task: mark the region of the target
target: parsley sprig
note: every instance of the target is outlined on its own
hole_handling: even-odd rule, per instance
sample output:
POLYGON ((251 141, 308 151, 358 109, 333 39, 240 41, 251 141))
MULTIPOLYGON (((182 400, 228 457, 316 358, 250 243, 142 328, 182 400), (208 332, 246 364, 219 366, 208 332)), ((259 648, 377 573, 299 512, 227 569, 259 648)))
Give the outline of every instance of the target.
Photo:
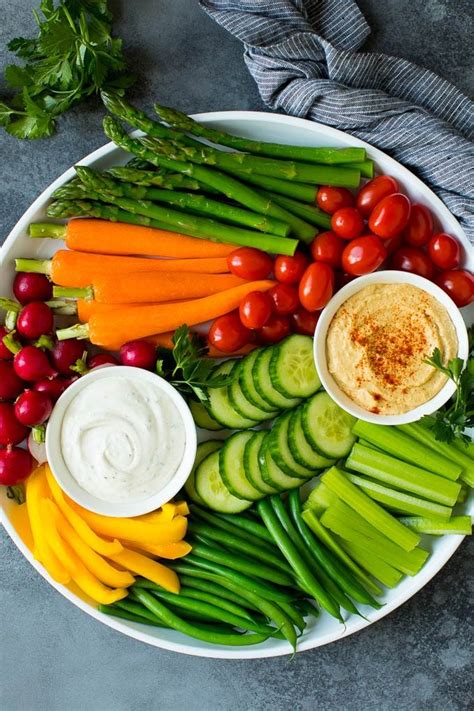
POLYGON ((230 375, 213 375, 215 364, 212 359, 206 358, 208 349, 203 340, 199 335, 190 332, 188 326, 184 324, 175 331, 172 339, 174 346, 172 350, 163 348, 156 365, 156 372, 173 384, 173 386, 185 395, 191 395, 205 403, 208 399, 208 388, 219 387, 229 384, 230 375))
POLYGON ((434 349, 433 356, 425 361, 444 374, 456 384, 456 393, 448 404, 435 413, 435 415, 427 418, 436 438, 441 441, 451 442, 455 439, 459 439, 465 442, 470 442, 471 438, 465 432, 466 428, 474 427, 474 327, 470 327, 469 332, 469 357, 465 363, 461 358, 453 358, 445 365, 443 364, 441 354, 438 348, 434 349))
POLYGON ((72 106, 105 87, 121 93, 134 82, 133 76, 126 73, 121 40, 112 37, 112 16, 108 9, 106 0, 62 0, 56 5, 54 0, 42 0, 39 13, 34 11, 39 32, 36 38, 14 38, 7 46, 19 58, 25 60, 23 66, 15 64, 8 65, 5 70, 5 80, 17 92, 9 102, 0 101, 0 124, 7 132, 16 137, 34 139, 50 136, 54 131, 56 118, 72 106))

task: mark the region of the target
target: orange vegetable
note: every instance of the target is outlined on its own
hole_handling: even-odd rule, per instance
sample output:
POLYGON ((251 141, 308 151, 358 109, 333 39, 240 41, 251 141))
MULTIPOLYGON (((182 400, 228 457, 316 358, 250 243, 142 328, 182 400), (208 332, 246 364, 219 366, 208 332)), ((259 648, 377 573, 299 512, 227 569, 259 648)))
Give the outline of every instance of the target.
POLYGON ((228 290, 202 298, 182 302, 178 308, 173 309, 167 304, 160 304, 128 308, 123 309, 118 312, 98 313, 91 316, 86 333, 92 343, 112 350, 116 350, 127 341, 173 330, 185 323, 190 326, 212 319, 238 308, 242 298, 252 291, 257 290, 265 291, 272 287, 274 282, 270 280, 263 280, 246 283, 228 290))
POLYGON ((143 255, 180 258, 225 257, 236 249, 236 245, 228 245, 191 237, 163 230, 142 226, 96 219, 81 218, 70 220, 67 225, 66 244, 71 249, 94 253, 118 255, 143 255))
POLYGON ((68 287, 83 287, 89 285, 97 274, 117 274, 147 272, 177 272, 202 273, 225 273, 229 271, 225 257, 177 259, 152 259, 136 257, 97 254, 68 250, 60 250, 52 256, 50 277, 55 284, 68 287))
POLYGON ((125 549, 120 553, 111 557, 112 560, 125 568, 134 572, 154 582, 158 585, 171 592, 175 593, 179 593, 180 588, 179 579, 176 573, 162 564, 147 557, 135 551, 125 549))

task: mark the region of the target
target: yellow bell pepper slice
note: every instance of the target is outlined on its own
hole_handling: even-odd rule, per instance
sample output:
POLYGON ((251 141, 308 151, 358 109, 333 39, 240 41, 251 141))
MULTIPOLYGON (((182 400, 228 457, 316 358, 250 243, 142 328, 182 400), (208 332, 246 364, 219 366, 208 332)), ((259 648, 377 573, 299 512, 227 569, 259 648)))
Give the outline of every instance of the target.
POLYGON ((140 543, 135 543, 123 540, 122 542, 125 547, 134 549, 147 554, 166 559, 174 560, 185 556, 192 551, 192 546, 184 540, 173 543, 166 544, 140 543))
POLYGON ((85 543, 70 524, 60 511, 56 503, 51 501, 51 510, 54 516, 55 525, 61 536, 69 545, 89 571, 101 582, 113 588, 129 587, 135 581, 134 577, 127 571, 120 571, 114 567, 85 543))
POLYGON ((10 521, 19 536, 28 549, 32 552, 34 551, 34 542, 26 503, 13 506, 10 513, 10 521))
POLYGON ((70 580, 70 575, 51 549, 44 530, 40 508, 40 502, 44 495, 48 493, 48 489, 44 475, 44 466, 40 466, 31 473, 26 482, 26 504, 34 542, 33 553, 34 557, 43 565, 53 580, 62 584, 67 584, 70 580))
POLYGON ((174 503, 175 508, 176 512, 175 515, 181 515, 185 516, 189 515, 190 512, 188 504, 186 501, 180 501, 174 503))
POLYGON ((55 523, 55 510, 54 503, 49 499, 42 499, 40 503, 41 514, 45 532, 55 553, 69 573, 71 577, 82 590, 89 596, 100 604, 111 604, 127 596, 128 592, 125 588, 112 589, 105 586, 88 570, 74 551, 60 536, 55 523))
POLYGON ((50 467, 46 465, 45 470, 47 481, 52 494, 55 501, 64 516, 80 537, 87 545, 99 554, 103 555, 119 553, 123 548, 119 540, 108 541, 101 538, 73 508, 69 505, 63 492, 56 481, 50 467))
POLYGON ((179 593, 180 587, 179 579, 176 573, 162 564, 147 557, 133 550, 125 549, 120 553, 110 557, 111 559, 125 568, 154 582, 168 591, 175 593, 179 593))

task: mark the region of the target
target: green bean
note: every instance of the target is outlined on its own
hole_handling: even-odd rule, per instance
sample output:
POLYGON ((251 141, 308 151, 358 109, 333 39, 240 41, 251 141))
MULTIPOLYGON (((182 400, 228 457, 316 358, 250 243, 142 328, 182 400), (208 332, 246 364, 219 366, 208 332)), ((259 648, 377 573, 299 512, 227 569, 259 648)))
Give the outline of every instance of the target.
POLYGON ((263 537, 254 532, 248 530, 234 521, 235 518, 250 524, 257 523, 258 529, 262 529, 267 534, 266 529, 257 522, 249 520, 240 516, 233 515, 226 519, 224 514, 220 514, 212 513, 201 508, 195 504, 191 504, 190 508, 193 515, 219 528, 250 542, 254 542, 256 537, 260 540, 262 546, 271 551, 278 550, 275 545, 273 539, 270 542, 267 537, 263 537))
MULTIPOLYGON (((264 522, 284 556, 293 568, 297 576, 311 595, 333 616, 343 622, 340 612, 339 607, 323 588, 312 572, 305 559, 300 553, 280 522, 272 506, 274 496, 259 500, 257 506, 260 514, 264 522)), ((279 496, 275 497, 280 500, 279 496)))
POLYGON ((192 542, 192 551, 194 555, 204 559, 230 567, 235 570, 284 586, 291 586, 294 582, 293 578, 286 574, 268 565, 263 564, 233 553, 229 553, 199 542, 198 543, 192 542))
MULTIPOLYGON (((99 604, 98 610, 104 614, 143 624, 151 625, 162 628, 168 627, 149 613, 150 617, 149 619, 143 614, 135 614, 124 609, 115 604, 109 605, 99 604)), ((146 608, 144 608, 147 612, 146 608)))
POLYGON ((218 518, 224 521, 231 521, 236 526, 242 530, 247 532, 275 546, 275 542, 267 529, 259 523, 248 518, 242 515, 228 514, 215 514, 218 518))
MULTIPOLYGON (((208 573, 203 570, 184 563, 173 563, 168 565, 179 574, 182 584, 195 589, 202 590, 231 601, 240 606, 255 610, 254 606, 248 604, 247 600, 239 594, 232 592, 221 586, 208 581, 208 573)), ((150 585, 140 585, 140 587, 150 588, 150 585)), ((154 583, 151 586, 156 587, 154 583)))
POLYGON ((301 599, 294 603, 297 610, 301 612, 304 616, 311 615, 315 617, 319 617, 319 611, 309 600, 305 599, 301 599))
POLYGON ((143 589, 137 588, 136 594, 142 604, 147 608, 167 625, 172 628, 189 636, 209 643, 226 645, 231 646, 246 646, 260 643, 268 639, 269 635, 257 634, 244 635, 229 633, 222 633, 211 631, 204 631, 203 629, 189 623, 176 615, 165 605, 143 589))
POLYGON ((183 595, 188 598, 194 599, 209 603, 217 607, 239 616, 252 622, 255 621, 244 608, 231 602, 206 591, 199 590, 192 587, 188 587, 183 585, 180 592, 183 595))
POLYGON ((365 589, 333 555, 329 550, 324 547, 312 533, 301 516, 301 506, 299 492, 297 489, 291 491, 288 498, 290 513, 297 528, 307 548, 311 553, 316 561, 325 571, 333 581, 341 587, 343 591, 362 604, 366 604, 378 609, 382 606, 365 589))
POLYGON ((305 622, 302 616, 297 609, 292 603, 284 603, 280 602, 278 605, 282 610, 290 619, 294 626, 296 626, 299 630, 302 634, 306 626, 305 622))

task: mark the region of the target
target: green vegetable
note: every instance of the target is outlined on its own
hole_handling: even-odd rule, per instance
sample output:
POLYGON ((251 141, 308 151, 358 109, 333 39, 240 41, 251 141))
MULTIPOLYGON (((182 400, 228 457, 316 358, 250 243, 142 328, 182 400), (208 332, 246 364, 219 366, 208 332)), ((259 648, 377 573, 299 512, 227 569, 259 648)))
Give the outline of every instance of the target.
POLYGON ((402 578, 403 574, 385 561, 372 553, 368 553, 365 549, 353 542, 338 538, 338 541, 343 548, 356 562, 381 583, 386 586, 392 588, 396 586, 402 578))
POLYGON ((471 535, 472 529, 471 517, 466 515, 461 516, 454 516, 448 521, 444 521, 434 518, 412 517, 403 517, 399 519, 405 526, 420 533, 432 535, 457 534, 460 535, 471 535))
POLYGON ((134 82, 131 74, 126 74, 121 40, 112 36, 112 16, 105 0, 61 0, 56 6, 53 0, 42 0, 40 7, 41 15, 34 10, 38 31, 37 37, 29 39, 21 37, 11 40, 7 47, 19 58, 25 60, 24 66, 8 65, 5 70, 4 79, 16 92, 9 104, 0 101, 0 123, 8 133, 19 138, 35 139, 50 136, 54 130, 57 117, 105 86, 121 93, 134 82))
POLYGON ((259 539, 259 545, 263 545, 262 541, 274 545, 274 539, 265 527, 256 521, 246 518, 241 515, 231 515, 219 513, 210 514, 199 509, 199 515, 206 513, 207 520, 209 520, 217 526, 230 530, 227 526, 234 525, 232 531, 250 540, 259 539), (239 529, 236 532, 235 528, 239 529))
POLYGON ((331 216, 316 207, 273 192, 267 192, 266 194, 272 201, 301 218, 307 222, 318 227, 322 227, 328 230, 331 228, 331 216))
POLYGON ((304 203, 315 204, 317 193, 317 187, 313 185, 298 183, 262 175, 252 174, 247 174, 236 169, 233 172, 238 178, 250 184, 266 190, 270 192, 289 197, 304 203))
POLYGON ((119 166, 108 169, 106 174, 118 180, 134 184, 135 186, 150 187, 155 186, 170 190, 179 189, 199 191, 202 186, 196 180, 180 174, 168 173, 149 170, 142 170, 125 166, 119 166))

